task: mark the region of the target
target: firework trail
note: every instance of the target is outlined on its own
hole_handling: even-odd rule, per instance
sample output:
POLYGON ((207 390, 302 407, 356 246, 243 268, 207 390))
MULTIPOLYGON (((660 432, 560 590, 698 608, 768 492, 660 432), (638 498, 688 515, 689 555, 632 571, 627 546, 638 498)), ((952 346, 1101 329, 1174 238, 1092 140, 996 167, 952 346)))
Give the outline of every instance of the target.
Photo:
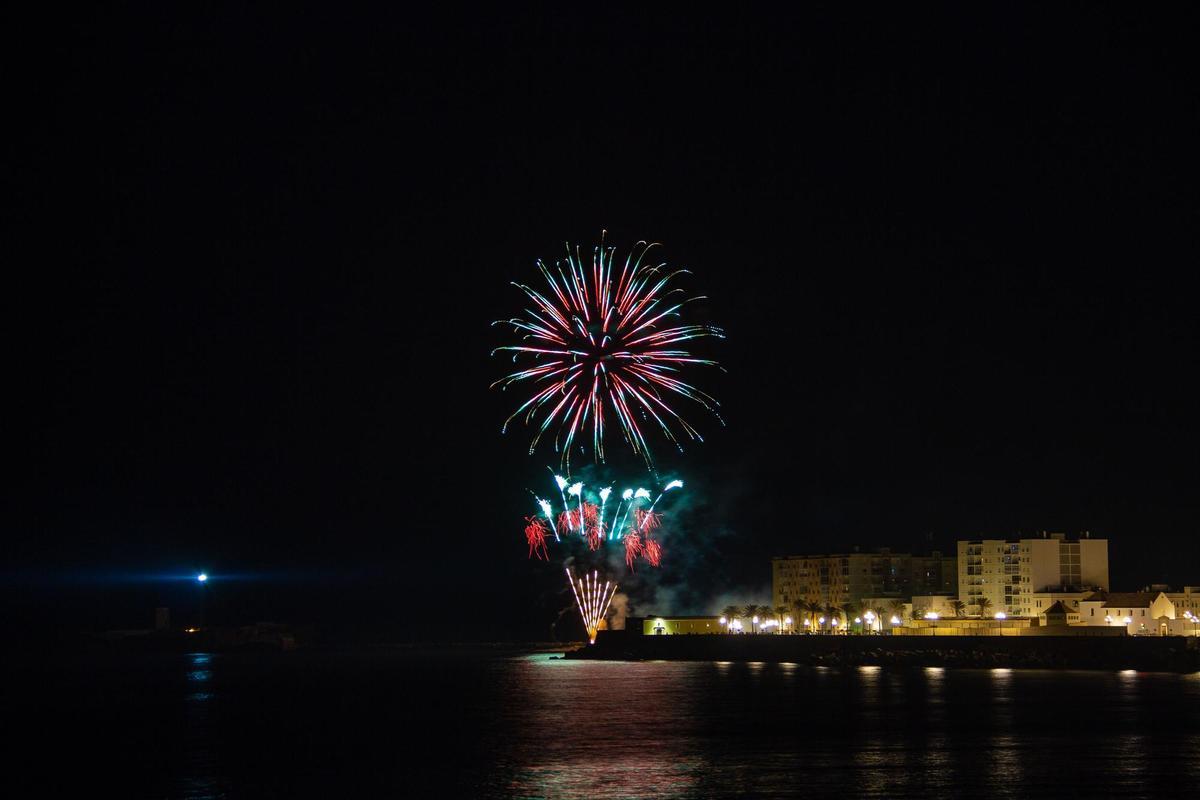
MULTIPOLYGON (((625 510, 625 518, 621 519, 623 524, 631 509, 634 509, 634 502, 639 499, 650 499, 650 494, 648 490, 639 487, 632 496, 632 500, 625 510)), ((624 533, 618 532, 618 538, 624 537, 624 533)))
POLYGON ((589 538, 599 535, 595 532, 599 527, 599 520, 598 507, 593 502, 581 502, 581 508, 566 508, 558 516, 558 526, 574 530, 578 529, 582 537, 589 538))
MULTIPOLYGON (((564 507, 566 507, 567 503, 564 491, 568 484, 566 480, 560 476, 555 474, 554 479, 560 492, 560 496, 562 499, 564 507)), ((569 529, 573 531, 573 528, 569 529)))
POLYGON ((585 574, 584 578, 574 578, 568 566, 566 573, 588 634, 590 644, 594 644, 599 626, 606 614, 617 587, 606 580, 602 588, 598 579, 598 572, 594 571, 590 576, 585 574))
POLYGON ((640 242, 626 258, 624 266, 614 275, 614 248, 606 246, 603 239, 593 250, 590 267, 568 244, 566 262, 556 262, 552 269, 539 259, 537 265, 549 287, 549 292, 514 282, 531 303, 523 316, 492 324, 510 324, 522 343, 495 349, 512 353, 514 362, 524 355, 535 362, 492 383, 505 388, 528 381, 534 393, 503 423, 502 432, 520 415, 528 426, 541 417, 529 449, 532 455, 544 433, 555 425, 555 447, 567 464, 574 438, 590 426, 594 457, 603 462, 606 418, 613 415, 632 450, 651 464, 651 456, 641 424, 653 420, 665 436, 682 450, 676 429, 692 441, 704 439, 668 402, 681 397, 697 403, 719 418, 715 399, 677 376, 690 365, 717 365, 713 360, 695 357, 680 345, 690 340, 705 337, 725 338, 720 328, 702 324, 679 324, 682 306, 700 297, 681 299, 682 289, 668 287, 675 277, 688 271, 643 263, 653 245, 640 242))
POLYGON ((557 529, 554 523, 551 504, 547 501, 535 496, 536 500, 543 513, 549 522, 556 541, 561 541, 558 534, 557 529))
POLYGON ((634 528, 637 533, 658 529, 661 525, 661 515, 649 510, 635 509, 635 523, 634 528))
POLYGON ((681 488, 684 483, 680 480, 676 479, 668 483, 659 494, 652 503, 647 513, 642 516, 642 521, 639 525, 639 530, 643 529, 647 521, 653 520, 657 528, 657 519, 654 514, 654 509, 658 502, 666 492, 676 488, 681 488))
POLYGON ((535 516, 526 518, 525 534, 529 547, 529 558, 536 557, 541 560, 549 560, 546 545, 546 527, 540 518, 535 516))
POLYGON ((602 539, 604 535, 604 529, 603 525, 604 517, 604 508, 608 498, 611 494, 612 488, 610 486, 600 490, 599 495, 601 499, 599 514, 599 534, 602 539))
POLYGON ((622 504, 630 501, 634 493, 632 489, 625 489, 621 496, 621 500, 618 504, 614 512, 614 524, 609 530, 609 537, 610 541, 614 536, 619 534, 620 527, 620 523, 623 519, 620 513, 622 504))
POLYGON ((579 499, 579 513, 578 517, 579 527, 581 535, 586 536, 586 532, 584 516, 582 490, 583 485, 580 481, 568 487, 567 492, 568 495, 579 499))

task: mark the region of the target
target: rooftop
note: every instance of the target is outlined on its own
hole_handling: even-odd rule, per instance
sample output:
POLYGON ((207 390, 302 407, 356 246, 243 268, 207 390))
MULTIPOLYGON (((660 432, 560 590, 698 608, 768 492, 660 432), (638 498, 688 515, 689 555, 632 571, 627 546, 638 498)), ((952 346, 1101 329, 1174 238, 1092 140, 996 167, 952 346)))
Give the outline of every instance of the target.
POLYGON ((1128 593, 1113 593, 1109 594, 1103 608, 1148 608, 1162 592, 1132 592, 1128 593))

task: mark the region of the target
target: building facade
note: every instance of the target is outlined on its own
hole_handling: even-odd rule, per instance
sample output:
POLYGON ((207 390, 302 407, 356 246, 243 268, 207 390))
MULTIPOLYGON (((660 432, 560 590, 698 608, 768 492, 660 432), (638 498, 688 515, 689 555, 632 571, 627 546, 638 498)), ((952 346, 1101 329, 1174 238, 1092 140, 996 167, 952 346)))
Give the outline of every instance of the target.
POLYGON ((1175 605, 1163 591, 1149 591, 1147 592, 1117 593, 1097 592, 1080 601, 1080 623, 1088 626, 1124 627, 1129 635, 1175 635, 1175 627, 1169 623, 1177 618, 1175 605))
POLYGON ((1062 533, 1044 534, 1039 538, 962 540, 958 542, 958 596, 967 606, 968 613, 979 614, 985 599, 988 615, 1002 611, 1011 616, 1037 616, 1039 610, 1034 603, 1034 595, 1056 589, 1060 592, 1079 590, 1107 590, 1109 586, 1107 540, 1092 538, 1086 534, 1077 539, 1069 539, 1062 533))
POLYGON ((875 551, 820 555, 776 557, 772 561, 773 605, 794 608, 797 603, 816 603, 823 606, 842 606, 848 603, 861 604, 867 599, 875 601, 894 599, 906 600, 915 594, 956 594, 958 571, 955 558, 935 552, 927 556, 915 556, 909 553, 892 553, 887 547, 875 551))

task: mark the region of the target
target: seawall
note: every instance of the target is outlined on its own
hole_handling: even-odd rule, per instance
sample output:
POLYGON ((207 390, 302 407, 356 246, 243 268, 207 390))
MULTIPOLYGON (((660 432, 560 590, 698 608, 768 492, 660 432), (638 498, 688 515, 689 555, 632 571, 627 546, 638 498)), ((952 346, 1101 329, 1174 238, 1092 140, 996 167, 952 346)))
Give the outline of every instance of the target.
POLYGON ((849 636, 707 635, 644 636, 627 631, 601 631, 595 644, 566 654, 568 658, 616 660, 764 661, 833 666, 878 665, 1098 669, 1135 669, 1143 671, 1200 671, 1200 639, 1177 637, 973 636, 849 636))

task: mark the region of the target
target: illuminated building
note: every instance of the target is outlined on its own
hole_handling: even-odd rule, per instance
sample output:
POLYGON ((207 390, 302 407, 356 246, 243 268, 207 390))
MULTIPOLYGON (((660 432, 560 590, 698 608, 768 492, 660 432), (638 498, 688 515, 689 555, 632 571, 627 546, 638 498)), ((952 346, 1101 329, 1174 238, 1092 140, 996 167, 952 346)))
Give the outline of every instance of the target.
POLYGON ((1130 635, 1167 635, 1175 632, 1170 622, 1177 617, 1175 606, 1163 591, 1148 591, 1144 592, 1118 593, 1097 592, 1080 602, 1080 624, 1091 626, 1124 627, 1130 635))
MULTIPOLYGON (((715 634, 727 632, 726 627, 717 616, 648 616, 641 619, 643 635, 715 634)), ((751 624, 750 619, 744 620, 746 632, 750 632, 751 624)))
POLYGON ((1056 587, 1061 591, 1080 589, 1107 590, 1109 585, 1107 539, 1092 539, 1087 533, 1071 541, 1062 533, 1044 534, 1039 538, 964 540, 958 541, 958 596, 967 606, 968 613, 979 614, 981 600, 988 600, 990 613, 1001 611, 1014 616, 1034 616, 1038 613, 1033 595, 1050 592, 1056 587))
POLYGON ((957 590, 957 570, 954 557, 935 552, 925 556, 892 552, 887 547, 874 551, 836 554, 776 557, 772 559, 773 605, 792 608, 797 603, 809 602, 839 606, 845 603, 861 604, 865 600, 909 599, 913 595, 955 594, 957 590))

